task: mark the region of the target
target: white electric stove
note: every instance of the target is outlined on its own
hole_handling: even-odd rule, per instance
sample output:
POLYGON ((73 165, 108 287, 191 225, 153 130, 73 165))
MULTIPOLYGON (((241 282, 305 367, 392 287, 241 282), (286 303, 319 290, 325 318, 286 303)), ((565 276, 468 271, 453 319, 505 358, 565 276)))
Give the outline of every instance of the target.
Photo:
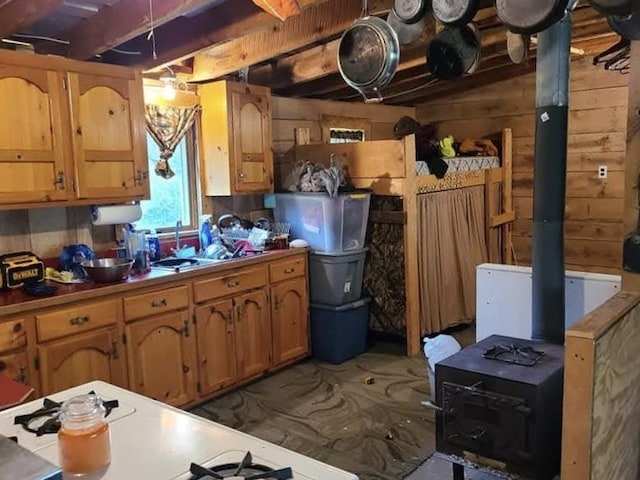
MULTIPOLYGON (((278 446, 140 395, 97 380, 47 397, 57 402, 61 402, 73 396, 95 391, 104 400, 117 399, 120 405, 113 409, 107 418, 110 424, 112 461, 102 479, 109 480, 141 479, 158 480, 186 480, 194 478, 189 469, 192 462, 210 469, 213 465, 240 463, 249 451, 254 464, 259 464, 275 470, 291 468, 293 475, 277 478, 290 478, 294 480, 358 480, 357 476, 278 446)), ((30 413, 42 407, 43 399, 34 401, 0 412, 0 434, 7 436, 17 436, 19 444, 58 466, 57 434, 48 434, 38 436, 19 425, 14 425, 14 418, 18 415, 30 413)), ((221 478, 244 478, 233 476, 225 476, 221 478)), ((268 479, 273 477, 259 476, 268 479)))

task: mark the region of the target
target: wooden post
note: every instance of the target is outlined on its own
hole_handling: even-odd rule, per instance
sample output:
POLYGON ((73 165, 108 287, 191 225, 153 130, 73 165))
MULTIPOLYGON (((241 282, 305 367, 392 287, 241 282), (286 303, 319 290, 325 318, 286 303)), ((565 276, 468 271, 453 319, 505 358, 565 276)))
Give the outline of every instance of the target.
MULTIPOLYGON (((628 99, 627 137, 626 146, 624 214, 623 219, 625 236, 638 228, 639 211, 638 184, 640 169, 640 42, 634 40, 631 45, 628 99)), ((622 278, 622 286, 624 291, 640 291, 640 274, 623 271, 622 278)))
MULTIPOLYGON (((512 181, 512 130, 509 128, 503 130, 502 139, 502 171, 503 175, 502 190, 502 213, 511 213, 513 210, 512 181)), ((513 264, 512 247, 512 223, 505 223, 502 227, 502 262, 505 264, 513 264)))
POLYGON ((405 137, 404 147, 405 179, 403 190, 403 201, 407 219, 406 225, 404 229, 404 258, 405 280, 405 310, 407 355, 412 356, 419 353, 421 340, 419 274, 418 269, 418 225, 417 196, 418 192, 415 172, 416 164, 416 158, 415 135, 405 137))

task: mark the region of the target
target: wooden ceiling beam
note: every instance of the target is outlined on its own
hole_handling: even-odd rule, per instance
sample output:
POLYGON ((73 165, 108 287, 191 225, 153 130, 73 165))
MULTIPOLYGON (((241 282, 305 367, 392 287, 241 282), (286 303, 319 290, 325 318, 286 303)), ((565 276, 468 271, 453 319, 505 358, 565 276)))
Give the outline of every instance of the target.
MULTIPOLYGON (((70 31, 64 35, 64 39, 70 42, 65 56, 81 60, 86 60, 124 43, 149 31, 152 26, 158 27, 186 13, 207 4, 211 0, 153 0, 153 23, 149 8, 149 2, 137 0, 120 0, 115 4, 101 8, 96 14, 85 20, 81 21, 70 31)), ((59 46, 53 45, 49 47, 45 45, 38 45, 38 52, 47 53, 48 48, 59 50, 59 46)))
POLYGON ((24 30, 39 20, 45 17, 54 11, 62 2, 62 0, 9 0, 8 2, 4 2, 0 8, 0 39, 4 38, 24 30))
MULTIPOLYGON (((351 0, 330 0, 319 5, 315 5, 305 10, 299 15, 267 29, 262 29, 251 34, 213 47, 204 52, 197 54, 194 59, 194 75, 192 81, 205 81, 215 79, 245 67, 264 62, 270 59, 340 34, 361 15, 361 2, 351 0)), ((393 4, 393 0, 369 0, 369 10, 372 15, 379 15, 388 12, 393 4)))
MULTIPOLYGON (((294 85, 315 80, 338 73, 338 63, 337 58, 340 39, 336 40, 311 48, 269 64, 259 67, 250 71, 249 78, 252 83, 268 86, 273 89, 285 89, 294 85)), ((409 45, 402 46, 400 56, 403 63, 407 65, 420 60, 424 63, 424 55, 426 46, 435 33, 435 22, 431 21, 426 26, 421 36, 409 45)), ((401 64, 398 70, 403 70, 401 64)))
POLYGON ((278 19, 283 21, 290 17, 297 15, 301 13, 301 8, 299 4, 296 0, 253 0, 253 3, 260 7, 266 12, 278 19))

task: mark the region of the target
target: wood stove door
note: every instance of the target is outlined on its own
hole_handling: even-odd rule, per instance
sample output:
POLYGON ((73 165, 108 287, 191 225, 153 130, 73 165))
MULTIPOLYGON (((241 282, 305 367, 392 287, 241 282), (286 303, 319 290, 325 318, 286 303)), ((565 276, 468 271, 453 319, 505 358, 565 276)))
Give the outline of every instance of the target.
POLYGON ((532 447, 529 440, 529 418, 531 411, 524 399, 515 398, 483 390, 481 385, 465 386, 443 382, 443 431, 443 440, 451 445, 473 453, 507 462, 520 463, 530 461, 533 457, 532 447))

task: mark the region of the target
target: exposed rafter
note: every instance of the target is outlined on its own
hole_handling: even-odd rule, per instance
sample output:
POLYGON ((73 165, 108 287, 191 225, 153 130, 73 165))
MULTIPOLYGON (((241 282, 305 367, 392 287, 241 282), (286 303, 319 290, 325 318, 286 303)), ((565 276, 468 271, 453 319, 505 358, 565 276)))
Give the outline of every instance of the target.
MULTIPOLYGON (((331 0, 322 4, 310 7, 301 14, 281 24, 274 25, 271 29, 262 29, 244 37, 215 46, 195 56, 194 61, 194 81, 211 80, 236 71, 243 67, 257 64, 286 53, 341 34, 361 14, 361 5, 359 1, 345 0, 331 0)), ((392 0, 373 0, 369 2, 370 14, 383 14, 389 11, 392 5, 392 0)))
POLYGON ((62 0, 10 0, 6 3, 3 3, 0 9, 0 39, 7 37, 24 29, 53 12, 62 2, 62 0))
POLYGON ((87 59, 119 45, 148 31, 153 25, 159 26, 188 12, 207 4, 211 0, 153 0, 153 18, 150 13, 149 2, 137 0, 119 0, 115 5, 102 7, 95 15, 80 23, 65 36, 70 43, 67 56, 76 59, 87 59))
POLYGON ((254 3, 266 12, 283 21, 290 17, 300 14, 301 10, 299 3, 295 0, 253 0, 254 3))

